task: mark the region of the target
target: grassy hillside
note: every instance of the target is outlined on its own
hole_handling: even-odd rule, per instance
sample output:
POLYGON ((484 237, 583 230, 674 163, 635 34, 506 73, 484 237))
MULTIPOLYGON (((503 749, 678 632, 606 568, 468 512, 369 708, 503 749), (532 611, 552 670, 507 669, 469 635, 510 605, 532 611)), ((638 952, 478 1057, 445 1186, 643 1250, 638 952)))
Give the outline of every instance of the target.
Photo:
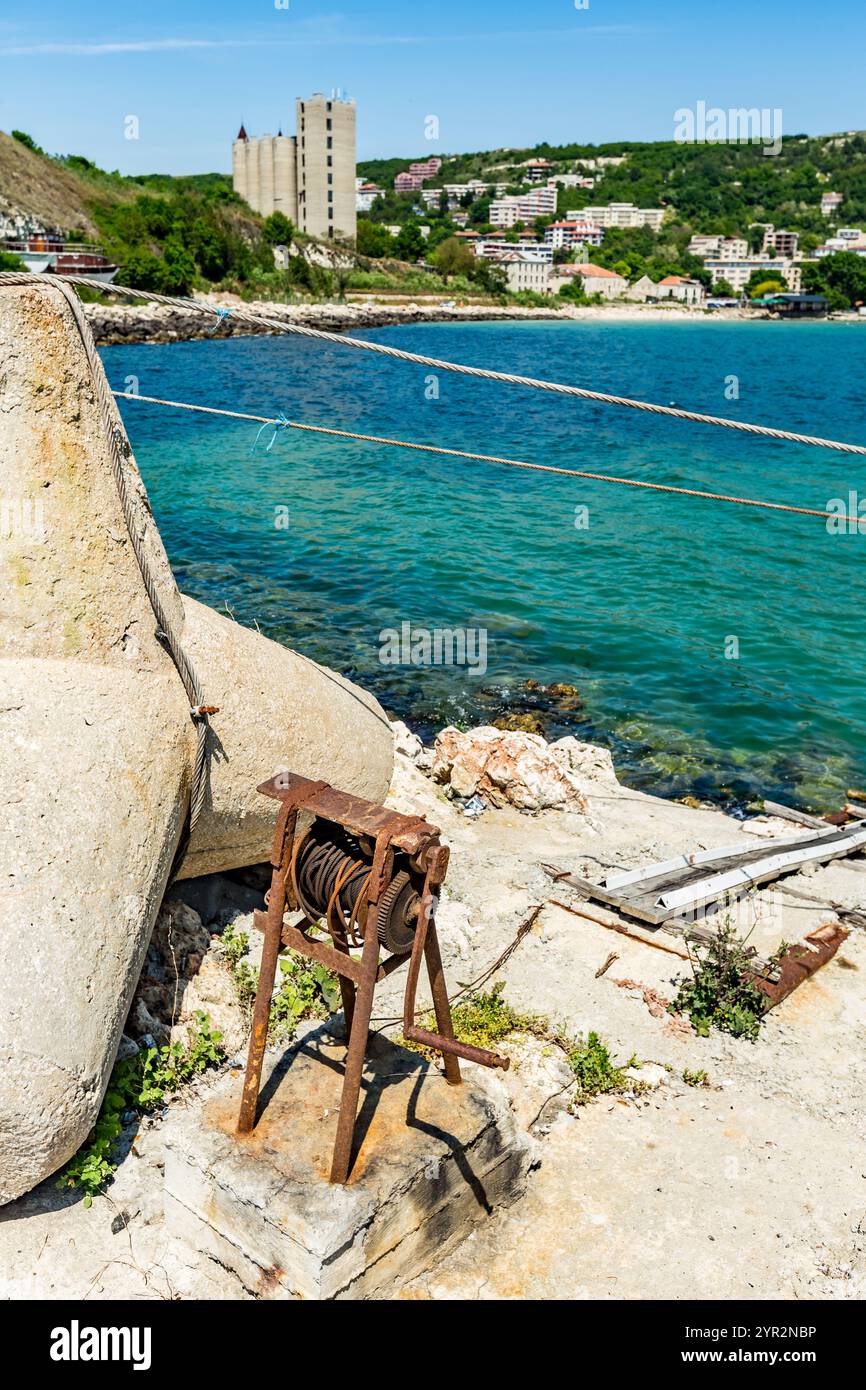
POLYGON ((97 228, 91 207, 95 195, 107 202, 121 202, 134 197, 134 189, 125 187, 125 180, 96 189, 94 182, 73 165, 67 162, 48 159, 41 151, 30 149, 23 143, 0 130, 0 211, 8 211, 13 208, 67 232, 77 231, 87 238, 96 236, 97 228))

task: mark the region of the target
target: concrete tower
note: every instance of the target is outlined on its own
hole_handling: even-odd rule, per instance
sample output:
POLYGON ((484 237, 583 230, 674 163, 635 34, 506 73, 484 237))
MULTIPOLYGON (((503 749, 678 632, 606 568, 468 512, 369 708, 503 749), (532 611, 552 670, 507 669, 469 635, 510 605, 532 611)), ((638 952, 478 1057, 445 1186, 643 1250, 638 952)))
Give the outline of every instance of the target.
POLYGON ((244 125, 241 124, 238 135, 233 143, 232 152, 232 164, 233 186, 235 192, 249 203, 247 175, 247 159, 249 140, 244 125))
POLYGON ((262 216, 268 217, 274 210, 275 175, 274 164, 274 137, 265 134, 256 142, 258 146, 259 200, 256 209, 262 216))
POLYGON ((298 225, 300 229, 320 238, 339 237, 354 239, 356 231, 355 179, 356 122, 354 101, 314 94, 309 100, 297 100, 298 225))
POLYGON ((256 211, 264 217, 279 209, 301 230, 316 237, 354 239, 356 232, 355 138, 355 103, 336 94, 329 99, 317 93, 310 100, 297 100, 297 137, 282 135, 250 138, 242 124, 232 149, 233 189, 256 211))
POLYGON ((296 138, 284 136, 280 130, 274 141, 274 211, 281 211, 297 226, 298 205, 297 192, 296 138))

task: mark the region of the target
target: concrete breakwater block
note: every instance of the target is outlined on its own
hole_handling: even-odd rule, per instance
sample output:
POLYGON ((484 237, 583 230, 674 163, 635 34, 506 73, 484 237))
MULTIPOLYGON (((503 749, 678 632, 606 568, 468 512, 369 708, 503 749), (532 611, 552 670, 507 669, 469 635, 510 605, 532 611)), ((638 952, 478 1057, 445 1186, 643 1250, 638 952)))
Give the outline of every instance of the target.
POLYGON ((205 803, 183 862, 184 873, 196 875, 262 861, 269 856, 276 808, 255 788, 284 767, 377 801, 391 778, 393 739, 386 716, 373 698, 337 674, 180 595, 119 416, 108 398, 105 374, 60 287, 0 282, 0 952, 0 1206, 60 1168, 85 1140, 97 1115, 186 816, 196 744, 189 698, 159 632, 132 534, 167 621, 196 666, 206 702, 219 706, 209 729, 205 803), (109 444, 112 437, 121 441, 120 490, 109 444))
POLYGON ((372 1036, 365 1068, 353 1171, 346 1186, 332 1186, 328 1180, 343 1075, 344 1045, 324 1024, 312 1031, 283 1054, 267 1055, 259 1120, 251 1136, 235 1135, 243 1077, 235 1072, 220 1081, 202 1111, 178 1111, 166 1122, 165 1215, 168 1230, 233 1271, 246 1289, 265 1299, 395 1297, 402 1283, 425 1270, 497 1208, 521 1196, 536 1144, 518 1129, 501 1084, 489 1075, 455 1087, 421 1058, 379 1036, 372 1036))

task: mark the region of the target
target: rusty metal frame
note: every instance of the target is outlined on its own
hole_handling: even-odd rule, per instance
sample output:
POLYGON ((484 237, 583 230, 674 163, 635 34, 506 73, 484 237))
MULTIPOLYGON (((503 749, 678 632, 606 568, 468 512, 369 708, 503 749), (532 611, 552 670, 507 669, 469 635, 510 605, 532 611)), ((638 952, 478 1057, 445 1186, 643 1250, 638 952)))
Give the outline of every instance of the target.
POLYGON ((419 817, 410 817, 295 774, 282 774, 258 786, 258 791, 280 802, 271 855, 271 885, 266 898, 267 911, 254 914, 254 925, 264 933, 264 947, 254 1008, 245 1079, 237 1129, 240 1134, 250 1133, 255 1124, 270 1009, 279 953, 285 946, 325 965, 338 975, 346 1028, 347 1054, 330 1178, 333 1183, 345 1183, 351 1170, 355 1127, 375 986, 404 964, 408 964, 403 1013, 403 1036, 442 1054, 446 1080, 455 1086, 461 1082, 459 1058, 507 1070, 508 1058, 456 1041, 434 918, 437 892, 445 878, 450 851, 440 842, 438 829, 419 817), (303 839, 296 834, 300 812, 374 842, 372 865, 364 898, 364 922, 358 922, 363 938, 360 960, 351 955, 349 944, 335 930, 330 911, 326 918, 332 944, 308 935, 314 924, 304 912, 295 922, 286 921, 287 913, 300 909, 292 884, 295 860, 303 839), (377 907, 392 878, 395 849, 407 856, 416 872, 424 875, 417 925, 410 953, 380 958, 377 907), (436 1033, 415 1026, 416 999, 422 959, 426 963, 437 1029, 436 1033))

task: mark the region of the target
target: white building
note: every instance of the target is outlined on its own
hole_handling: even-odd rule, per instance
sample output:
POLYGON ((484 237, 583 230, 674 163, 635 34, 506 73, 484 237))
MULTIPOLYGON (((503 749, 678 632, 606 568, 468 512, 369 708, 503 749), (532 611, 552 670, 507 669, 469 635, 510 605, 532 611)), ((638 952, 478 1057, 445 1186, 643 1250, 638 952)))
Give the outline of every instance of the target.
POLYGON ((359 184, 356 190, 356 208, 357 212, 366 212, 370 210, 375 199, 381 195, 383 191, 381 188, 373 183, 365 183, 359 180, 359 184))
POLYGON ((595 224, 574 218, 573 220, 561 220, 548 225, 544 233, 544 239, 552 251, 586 244, 600 247, 604 238, 604 231, 595 224))
POLYGON ((555 214, 557 195, 555 187, 542 186, 531 189, 524 194, 511 196, 491 201, 489 220, 493 226, 511 227, 520 222, 533 222, 537 217, 555 214))
POLYGON ((553 247, 547 243, 540 241, 531 233, 522 233, 516 242, 508 240, 505 232, 491 232, 477 239, 474 243, 475 254, 486 259, 500 259, 503 253, 515 250, 528 253, 551 264, 553 257, 553 247))
POLYGON ((700 258, 710 257, 715 260, 736 261, 746 258, 749 254, 748 243, 745 239, 728 237, 720 235, 694 235, 687 248, 688 252, 700 258))
POLYGON ((449 209, 457 209, 468 195, 474 200, 486 196, 491 187, 497 197, 504 195, 507 183, 494 184, 475 179, 465 183, 451 184, 422 190, 420 197, 428 207, 438 207, 443 195, 446 197, 449 209))
POLYGON ((548 185, 559 185, 569 188, 578 188, 590 190, 595 186, 595 178, 579 174, 569 173, 555 174, 548 181, 548 185))
POLYGON ((672 299, 684 304, 689 307, 701 307, 705 301, 706 296, 703 284, 699 281, 683 276, 672 275, 663 278, 655 288, 655 297, 660 300, 665 299, 672 299))
POLYGON ((549 294, 551 270, 549 262, 527 251, 511 250, 502 253, 495 261, 504 268, 509 289, 513 292, 528 290, 541 294, 549 294))
POLYGON ((597 206, 588 206, 576 211, 568 211, 567 215, 569 219, 576 218, 593 223, 604 229, 612 227, 632 228, 646 225, 657 232, 661 229, 665 209, 641 209, 630 203, 613 202, 607 205, 597 206))
POLYGON ((550 287, 552 292, 556 292, 565 284, 574 283, 579 279, 582 283, 584 291, 589 296, 598 294, 611 299, 619 297, 626 291, 628 284, 626 278, 610 270, 588 263, 587 264, 565 265, 553 268, 550 278, 550 287))
POLYGON ((821 213, 827 217, 833 216, 843 201, 843 195, 837 192, 828 191, 823 193, 821 197, 821 213))
POLYGON ((742 291, 755 270, 766 272, 767 278, 780 278, 791 292, 799 292, 800 288, 801 275, 799 266, 784 257, 752 256, 735 261, 729 261, 711 258, 705 259, 704 267, 711 272, 714 282, 723 279, 738 293, 742 291))

